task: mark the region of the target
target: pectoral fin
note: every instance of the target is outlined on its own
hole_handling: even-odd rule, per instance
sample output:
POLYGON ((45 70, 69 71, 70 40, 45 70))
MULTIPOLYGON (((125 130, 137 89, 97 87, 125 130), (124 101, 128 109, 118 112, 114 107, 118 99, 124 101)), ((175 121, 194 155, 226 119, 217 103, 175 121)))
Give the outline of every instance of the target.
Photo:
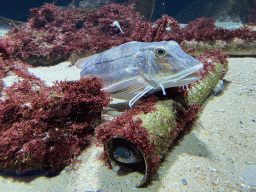
POLYGON ((154 89, 153 87, 149 85, 144 82, 140 82, 138 78, 134 78, 132 79, 126 80, 109 86, 102 89, 103 90, 107 91, 109 93, 115 98, 127 100, 129 100, 129 103, 130 109, 134 103, 144 95, 151 90, 154 89))
POLYGON ((106 87, 102 89, 108 92, 113 95, 123 94, 127 94, 134 93, 138 91, 140 91, 146 87, 147 85, 143 84, 145 83, 141 83, 135 78, 133 79, 125 80, 112 85, 106 87))
POLYGON ((132 108, 132 107, 137 100, 138 100, 144 95, 150 91, 150 90, 155 89, 155 88, 151 86, 147 86, 144 90, 139 93, 129 101, 129 107, 132 108))

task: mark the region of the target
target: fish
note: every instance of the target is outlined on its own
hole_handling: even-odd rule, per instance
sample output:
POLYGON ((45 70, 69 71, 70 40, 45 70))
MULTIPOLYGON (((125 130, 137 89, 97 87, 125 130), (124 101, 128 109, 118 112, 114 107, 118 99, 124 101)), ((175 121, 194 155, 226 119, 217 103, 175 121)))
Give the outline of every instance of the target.
POLYGON ((146 94, 152 94, 160 90, 166 95, 165 88, 184 86, 193 83, 199 79, 199 70, 203 68, 203 64, 191 56, 187 54, 182 50, 177 42, 173 41, 149 42, 151 43, 133 41, 118 46, 97 54, 84 58, 78 60, 75 64, 78 67, 82 69, 80 75, 82 79, 92 75, 102 79, 104 84, 103 90, 109 92, 112 96, 112 97, 129 101, 129 107, 131 108, 140 98, 146 94))
POLYGON ((137 150, 133 150, 128 148, 122 147, 118 147, 115 151, 113 155, 116 160, 122 163, 130 164, 140 162, 144 160, 142 155, 139 149, 138 148, 134 148, 137 150))
POLYGON ((122 32, 120 33, 124 33, 122 29, 121 28, 120 23, 119 25, 118 21, 114 21, 113 24, 111 24, 112 27, 116 27, 122 32))

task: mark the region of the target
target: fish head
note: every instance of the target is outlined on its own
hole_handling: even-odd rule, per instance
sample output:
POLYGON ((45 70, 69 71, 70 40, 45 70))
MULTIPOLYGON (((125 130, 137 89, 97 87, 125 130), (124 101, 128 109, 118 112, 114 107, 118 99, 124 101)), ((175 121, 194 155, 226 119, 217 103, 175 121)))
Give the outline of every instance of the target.
POLYGON ((143 76, 144 80, 156 89, 157 88, 166 88, 173 87, 182 86, 193 83, 200 77, 198 71, 203 68, 203 64, 197 60, 193 57, 187 54, 180 48, 179 44, 174 41, 163 41, 161 42, 156 42, 152 43, 149 47, 142 50, 134 56, 137 58, 139 58, 137 64, 136 64, 140 71, 141 76, 143 76))

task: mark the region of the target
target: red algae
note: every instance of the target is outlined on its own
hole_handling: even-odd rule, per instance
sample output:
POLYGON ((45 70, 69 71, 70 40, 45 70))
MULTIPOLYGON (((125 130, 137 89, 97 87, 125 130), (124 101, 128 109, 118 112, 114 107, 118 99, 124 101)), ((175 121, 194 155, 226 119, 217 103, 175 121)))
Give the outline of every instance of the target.
POLYGON ((12 41, 10 39, 2 37, 0 37, 0 57, 2 57, 5 61, 5 59, 9 59, 13 53, 14 51, 14 47, 12 41))
POLYGON ((229 54, 225 52, 223 54, 222 50, 218 49, 213 50, 215 51, 209 52, 205 51, 205 53, 200 55, 196 56, 196 59, 203 63, 204 66, 203 69, 200 70, 200 76, 199 81, 203 79, 203 78, 209 74, 209 72, 214 70, 215 64, 213 64, 219 62, 224 65, 225 64, 228 62, 227 59, 229 56, 229 54))
POLYGON ((233 29, 227 30, 229 29, 220 28, 214 25, 215 21, 211 18, 207 18, 201 17, 203 18, 198 18, 194 21, 191 21, 186 27, 181 30, 182 34, 182 40, 186 40, 207 41, 222 40, 227 41, 232 40, 236 38, 239 38, 244 39, 248 41, 251 41, 256 39, 256 31, 251 31, 249 28, 245 27, 241 27, 237 29, 233 29))
POLYGON ((216 34, 216 29, 217 27, 213 24, 215 23, 214 19, 210 18, 197 18, 196 20, 189 23, 184 29, 183 36, 185 40, 189 40, 194 39, 197 41, 200 40, 212 40, 215 38, 216 34))
MULTIPOLYGON (((105 146, 106 142, 110 139, 114 137, 120 137, 127 140, 132 142, 137 145, 137 146, 142 152, 145 156, 147 162, 149 166, 149 172, 151 172, 157 165, 160 161, 156 161, 156 157, 151 156, 156 149, 155 145, 149 143, 150 139, 153 140, 155 139, 149 133, 146 128, 141 126, 143 120, 139 119, 134 120, 133 117, 139 114, 146 114, 152 111, 154 111, 157 109, 153 106, 157 101, 156 97, 152 96, 146 99, 142 98, 139 103, 135 105, 132 109, 127 110, 123 113, 112 120, 96 128, 96 135, 97 141, 105 146)), ((103 157, 108 158, 105 149, 103 157)))
POLYGON ((93 77, 86 79, 81 79, 80 81, 66 82, 56 82, 54 86, 50 87, 45 86, 42 82, 25 80, 19 82, 10 87, 5 89, 5 100, 0 102, 0 170, 8 171, 9 170, 18 173, 23 173, 30 170, 45 170, 51 172, 62 169, 88 145, 95 129, 92 129, 97 125, 100 113, 104 106, 108 105, 110 101, 109 95, 101 90, 102 85, 99 79, 93 77))
POLYGON ((135 122, 133 119, 133 117, 141 113, 146 114, 152 111, 157 110, 153 107, 156 102, 156 97, 153 97, 153 96, 146 99, 142 98, 139 103, 135 105, 132 109, 126 110, 123 114, 119 115, 114 119, 101 126, 97 127, 96 132, 99 143, 103 144, 107 142, 107 140, 117 135, 121 135, 125 136, 135 142, 136 138, 132 136, 133 133, 137 131, 141 133, 143 133, 140 137, 138 134, 138 138, 144 137, 144 139, 148 140, 147 137, 149 136, 147 131, 143 131, 145 130, 141 127, 140 126, 143 122, 139 120, 135 122), (124 126, 125 128, 127 124, 127 130, 130 130, 128 131, 124 131, 124 126), (140 132, 140 128, 144 130, 140 132), (145 137, 142 135, 146 133, 145 137), (133 123, 136 125, 131 125, 133 123))
POLYGON ((10 171, 21 174, 31 170, 43 170, 49 172, 53 172, 61 169, 72 161, 85 147, 89 145, 91 138, 94 133, 94 127, 98 124, 102 108, 109 105, 110 99, 109 95, 105 92, 101 91, 102 81, 95 77, 69 82, 55 82, 55 85, 51 87, 46 86, 41 80, 28 72, 29 65, 13 57, 15 46, 6 39, 1 38, 0 72, 1 78, 6 77, 8 72, 11 72, 24 80, 15 83, 10 87, 3 89, 3 81, 0 82, 0 89, 4 94, 4 100, 0 100, 0 171, 10 171))
MULTIPOLYGON (((49 58, 59 56, 68 55, 75 50, 87 50, 94 53, 122 44, 131 40, 130 36, 136 24, 142 21, 143 17, 130 8, 115 4, 107 5, 92 12, 81 9, 70 8, 62 12, 58 7, 53 4, 46 4, 40 8, 31 9, 31 17, 27 23, 19 25, 19 28, 13 28, 8 34, 13 41, 17 41, 21 40, 24 45, 22 48, 29 56, 44 57, 49 58), (118 21, 123 29, 124 33, 121 33, 118 28, 112 27, 111 25, 114 21, 118 21)), ((15 57, 23 58, 19 51, 15 53, 15 57)))
MULTIPOLYGON (((150 42, 163 41, 167 41, 171 39, 168 36, 166 28, 168 28, 168 27, 173 30, 178 29, 179 29, 179 25, 176 20, 171 17, 170 17, 167 15, 163 15, 161 19, 158 19, 155 23, 145 22, 139 22, 136 26, 136 30, 134 34, 132 34, 132 40, 144 42, 150 42)), ((174 34, 172 39, 174 40, 174 34)))
POLYGON ((216 27, 212 18, 199 18, 191 22, 184 28, 180 27, 176 20, 171 17, 164 15, 154 23, 148 22, 130 6, 124 6, 116 4, 109 4, 97 9, 90 11, 83 9, 70 8, 63 11, 53 4, 46 4, 42 6, 43 7, 31 9, 31 18, 29 18, 27 23, 24 23, 14 28, 7 33, 9 37, 8 41, 12 41, 15 45, 14 56, 21 59, 32 58, 26 61, 32 63, 47 64, 51 64, 62 59, 67 59, 71 53, 78 51, 88 52, 92 54, 100 52, 122 44, 127 42, 134 41, 152 42, 173 40, 179 43, 190 40, 203 41, 212 41, 219 40, 228 41, 236 38, 240 38, 248 41, 252 41, 256 39, 256 31, 252 31, 248 28, 244 27, 229 30, 227 29, 216 27), (123 33, 116 27, 111 24, 116 21, 119 23, 123 31, 123 33), (46 63, 50 58, 52 62, 46 63))
POLYGON ((201 106, 200 106, 196 104, 191 104, 187 110, 180 108, 177 110, 176 116, 177 124, 178 131, 183 131, 187 128, 185 127, 191 127, 195 121, 198 113, 199 111, 203 111, 202 110, 201 106))

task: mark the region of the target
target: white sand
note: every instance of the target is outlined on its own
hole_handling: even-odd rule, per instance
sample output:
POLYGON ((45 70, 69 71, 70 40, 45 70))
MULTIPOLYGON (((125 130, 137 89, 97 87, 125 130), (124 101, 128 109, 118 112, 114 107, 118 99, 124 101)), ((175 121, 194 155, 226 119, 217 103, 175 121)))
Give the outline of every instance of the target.
POLYGON ((29 72, 30 72, 44 81, 48 86, 52 86, 54 81, 59 80, 57 81, 61 81, 68 80, 66 81, 79 80, 80 78, 80 73, 81 69, 71 65, 70 62, 62 62, 60 64, 48 67, 42 66, 34 68, 29 68, 29 72))
MULTIPOLYGON (((133 179, 138 180, 143 176, 136 173, 133 173, 122 176, 118 176, 116 172, 108 169, 98 157, 102 151, 102 147, 96 147, 94 144, 80 155, 81 163, 76 165, 76 169, 71 171, 69 166, 57 176, 50 178, 43 177, 15 178, 0 175, 0 191, 10 192, 17 191, 24 192, 33 191, 50 191, 77 192, 94 191, 105 188, 104 189, 114 192, 121 191, 125 192, 134 191, 187 191, 191 192, 208 191, 256 191, 256 84, 256 58, 230 58, 229 69, 225 79, 230 82, 221 94, 217 96, 210 96, 203 106, 204 110, 191 132, 184 137, 174 149, 169 151, 153 179, 152 183, 146 188, 139 189, 134 187, 133 179)), ((73 67, 68 67, 69 63, 65 62, 56 66, 50 67, 40 67, 29 70, 44 80, 49 86, 53 80, 74 80, 79 79, 79 74, 80 70, 73 67)))

